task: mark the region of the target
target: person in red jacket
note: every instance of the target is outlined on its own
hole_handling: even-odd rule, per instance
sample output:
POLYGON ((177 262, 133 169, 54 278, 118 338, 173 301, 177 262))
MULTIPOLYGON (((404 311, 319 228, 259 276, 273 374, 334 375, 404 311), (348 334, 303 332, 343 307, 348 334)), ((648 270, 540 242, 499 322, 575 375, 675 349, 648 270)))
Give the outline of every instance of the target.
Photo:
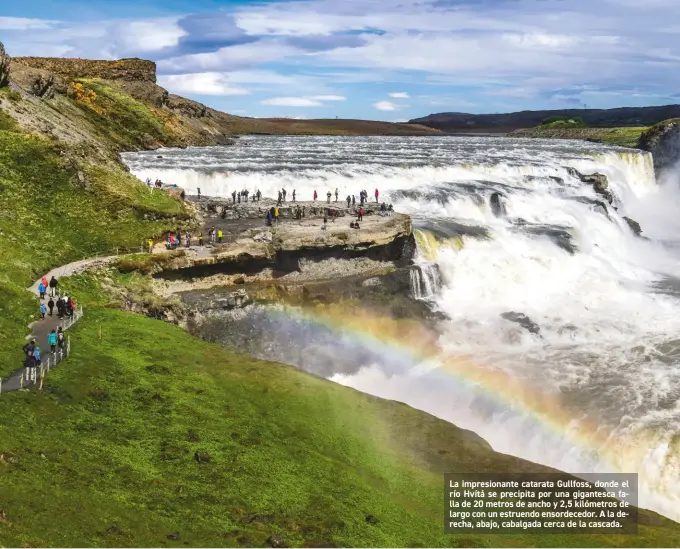
POLYGON ((313 196, 313 200, 316 201, 318 196, 316 190, 314 190, 313 196))
POLYGON ((377 204, 379 200, 379 192, 377 188, 376 188, 374 193, 376 202, 377 204))

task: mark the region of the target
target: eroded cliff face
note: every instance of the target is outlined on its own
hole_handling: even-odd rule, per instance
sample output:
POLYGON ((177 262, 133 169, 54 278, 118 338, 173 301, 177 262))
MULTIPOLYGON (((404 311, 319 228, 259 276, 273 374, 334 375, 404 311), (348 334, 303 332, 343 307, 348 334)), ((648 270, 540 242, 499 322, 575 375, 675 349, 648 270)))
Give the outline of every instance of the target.
POLYGON ((136 58, 111 61, 105 60, 92 60, 73 58, 18 57, 14 57, 13 61, 18 64, 52 73, 67 78, 96 78, 114 81, 128 81, 156 83, 156 64, 151 61, 136 58))
POLYGON ((664 121, 652 127, 641 135, 638 144, 639 148, 652 153, 656 173, 660 174, 666 170, 674 167, 680 160, 680 118, 675 118, 664 121))

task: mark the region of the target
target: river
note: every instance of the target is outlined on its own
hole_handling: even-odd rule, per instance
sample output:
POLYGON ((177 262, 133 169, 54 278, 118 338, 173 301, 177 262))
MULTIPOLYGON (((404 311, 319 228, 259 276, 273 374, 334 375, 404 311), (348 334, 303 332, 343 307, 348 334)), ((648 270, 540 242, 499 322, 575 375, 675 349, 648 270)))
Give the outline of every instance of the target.
POLYGON ((135 175, 177 184, 191 194, 226 196, 243 189, 273 197, 281 187, 305 200, 338 190, 341 199, 364 189, 414 218, 423 276, 413 281, 413 291, 445 315, 438 340, 391 338, 377 324, 309 323, 294 315, 261 313, 260 354, 314 371, 314 359, 337 365, 329 379, 378 396, 402 401, 480 434, 499 451, 574 473, 631 472, 639 473, 641 505, 680 520, 680 187, 668 173, 656 179, 650 154, 586 142, 477 137, 256 137, 242 137, 236 146, 130 153, 124 158, 135 175), (601 198, 570 169, 607 176, 617 209, 596 204, 601 198), (500 192, 507 216, 497 217, 490 206, 490 196, 500 192), (526 315, 538 329, 528 330, 508 318, 508 313, 526 315), (645 240, 630 231, 623 215, 640 222, 645 240))

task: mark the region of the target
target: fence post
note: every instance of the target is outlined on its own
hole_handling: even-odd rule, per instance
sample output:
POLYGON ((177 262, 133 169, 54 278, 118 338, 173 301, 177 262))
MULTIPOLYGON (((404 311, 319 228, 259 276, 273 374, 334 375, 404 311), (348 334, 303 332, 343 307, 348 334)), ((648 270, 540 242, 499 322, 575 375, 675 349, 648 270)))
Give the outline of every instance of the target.
POLYGON ((68 336, 67 339, 66 354, 67 359, 70 353, 70 336, 68 336))
POLYGON ((2 379, 0 376, 0 395, 2 392, 2 379))
POLYGON ((23 372, 20 376, 20 389, 23 389, 24 378, 24 374, 23 372))
POLYGON ((40 380, 39 389, 41 392, 43 388, 43 384, 45 375, 44 371, 41 371, 40 380))

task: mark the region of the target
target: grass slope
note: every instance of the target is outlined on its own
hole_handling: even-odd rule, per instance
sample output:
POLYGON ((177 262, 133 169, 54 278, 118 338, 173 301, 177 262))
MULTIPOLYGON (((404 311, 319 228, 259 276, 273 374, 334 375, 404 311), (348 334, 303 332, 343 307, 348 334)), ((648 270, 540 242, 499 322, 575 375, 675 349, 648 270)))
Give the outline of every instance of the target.
POLYGON ((544 138, 545 139, 570 139, 589 140, 621 146, 628 147, 637 147, 640 136, 648 129, 644 127, 597 128, 564 128, 538 127, 528 129, 516 130, 509 134, 512 137, 544 138))
POLYGON ((113 165, 104 167, 83 163, 74 165, 68 158, 68 148, 40 137, 21 132, 7 115, 0 113, 0 234, 3 243, 0 247, 0 375, 5 375, 17 367, 21 358, 21 349, 31 315, 37 315, 38 304, 24 288, 50 268, 99 253, 111 253, 116 246, 139 246, 148 238, 187 220, 189 216, 183 204, 160 191, 151 192, 119 166, 113 165), (77 177, 80 170, 84 182, 77 177))
POLYGON ((106 299, 91 276, 78 276, 69 285, 88 301, 87 316, 72 332, 73 353, 69 361, 50 375, 45 392, 4 395, 0 402, 0 482, 5 521, 0 528, 0 544, 10 546, 264 546, 272 536, 282 536, 289 546, 433 547, 438 546, 677 546, 680 532, 674 523, 648 514, 640 536, 453 536, 443 534, 442 472, 528 470, 537 466, 494 452, 475 435, 402 404, 377 399, 281 365, 254 360, 195 339, 172 325, 105 308, 106 299), (210 460, 199 463, 197 453, 210 460))

